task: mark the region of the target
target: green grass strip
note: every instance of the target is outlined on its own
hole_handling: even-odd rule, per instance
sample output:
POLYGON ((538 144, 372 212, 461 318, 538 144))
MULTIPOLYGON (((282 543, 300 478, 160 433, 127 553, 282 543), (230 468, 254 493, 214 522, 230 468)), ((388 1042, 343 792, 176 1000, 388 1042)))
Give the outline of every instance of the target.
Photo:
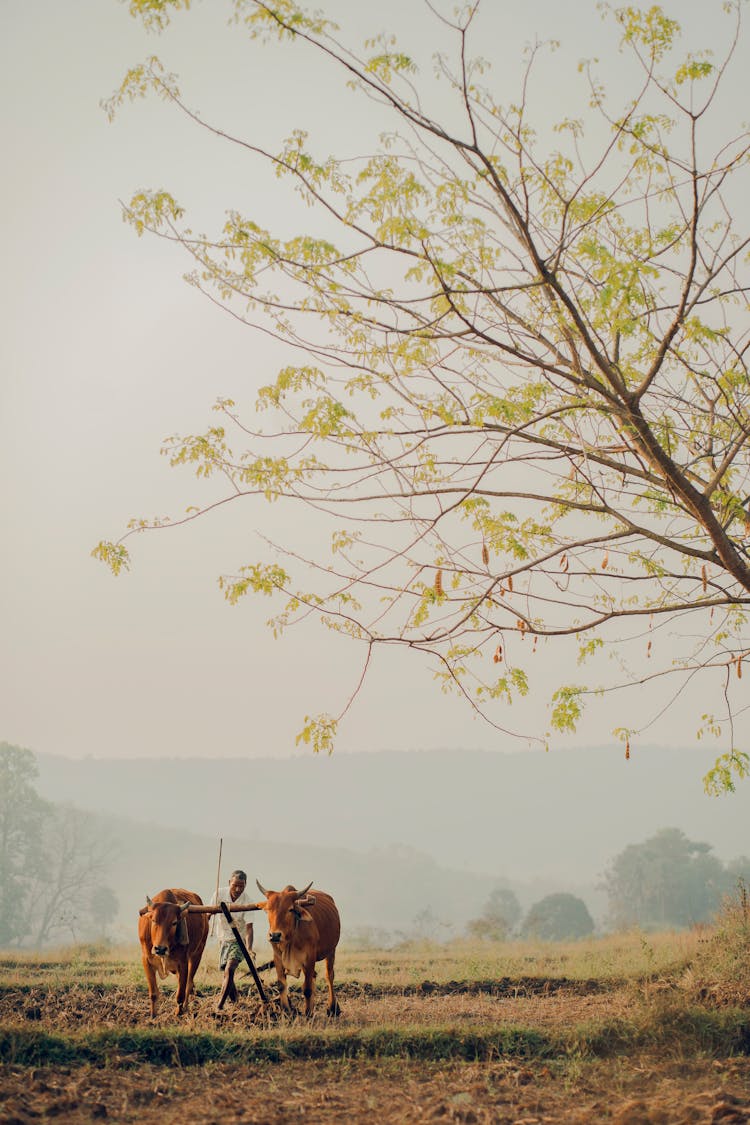
POLYGON ((750 1021, 743 1010, 682 1010, 636 1022, 621 1021, 573 1028, 549 1034, 530 1029, 494 1025, 480 1028, 381 1028, 358 1031, 295 1032, 255 1031, 235 1033, 202 1033, 153 1029, 60 1034, 22 1027, 0 1029, 0 1062, 29 1066, 84 1064, 128 1067, 146 1064, 169 1066, 205 1065, 210 1062, 245 1062, 351 1058, 398 1058, 433 1061, 475 1061, 502 1058, 547 1059, 556 1057, 603 1058, 644 1050, 680 1050, 685 1054, 711 1054, 722 1057, 750 1053, 750 1021))
POLYGON ((527 1058, 547 1056, 554 1051, 553 1045, 537 1032, 511 1028, 495 1028, 485 1031, 434 1029, 409 1031, 388 1029, 320 1034, 299 1034, 251 1033, 223 1035, 145 1030, 138 1032, 107 1031, 95 1033, 54 1034, 25 1028, 0 1028, 0 1062, 29 1066, 86 1063, 96 1065, 204 1065, 209 1062, 243 1062, 351 1058, 405 1058, 425 1060, 476 1060, 512 1056, 527 1058))

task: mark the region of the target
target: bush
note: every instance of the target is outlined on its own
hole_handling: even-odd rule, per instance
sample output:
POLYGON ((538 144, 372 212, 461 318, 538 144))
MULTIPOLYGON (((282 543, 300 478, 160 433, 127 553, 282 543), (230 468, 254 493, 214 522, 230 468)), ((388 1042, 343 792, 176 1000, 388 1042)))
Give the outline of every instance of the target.
POLYGON ((543 940, 560 941, 581 938, 592 934, 594 930, 594 922, 583 900, 569 893, 555 893, 545 897, 531 907, 521 927, 521 935, 525 938, 535 938, 543 940))
POLYGON ((515 894, 511 889, 498 887, 492 891, 480 916, 467 922, 467 931, 469 936, 480 940, 497 941, 505 940, 517 925, 521 915, 521 907, 515 894))
POLYGON ((727 898, 716 919, 716 925, 711 937, 705 940, 688 974, 687 983, 703 1000, 712 1000, 720 1004, 747 1005, 750 1001, 750 903, 747 886, 741 878, 735 894, 727 898))

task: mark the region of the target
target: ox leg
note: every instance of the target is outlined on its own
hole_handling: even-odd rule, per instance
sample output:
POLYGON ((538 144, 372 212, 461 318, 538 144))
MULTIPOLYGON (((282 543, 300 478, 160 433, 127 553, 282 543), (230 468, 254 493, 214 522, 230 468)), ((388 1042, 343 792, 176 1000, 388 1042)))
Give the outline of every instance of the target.
POLYGON ((293 1014, 294 1010, 289 1000, 286 969, 285 971, 280 954, 274 945, 273 952, 274 962, 279 988, 279 1000, 281 1008, 286 1011, 293 1014))
POLYGON ((186 996, 186 1004, 194 990, 194 978, 201 961, 205 945, 205 939, 188 959, 188 970, 186 996))
POLYGON ((340 1008, 337 1001, 334 988, 334 972, 335 952, 326 957, 325 963, 329 1002, 327 1009, 327 1015, 332 1016, 336 1016, 340 1015, 340 1008))
POLYGON ((147 982, 150 1005, 150 1014, 152 1019, 156 1016, 158 1008, 159 998, 159 991, 156 980, 156 975, 154 969, 146 955, 142 956, 142 962, 147 982))
POLYGON ((178 985, 176 997, 176 1003, 175 1014, 178 1016, 182 1015, 186 1009, 188 1001, 188 972, 187 959, 179 966, 178 973, 178 985))
POLYGON ((305 1000, 305 1016, 311 1018, 314 1012, 315 1000, 315 985, 316 971, 315 973, 314 963, 304 969, 304 982, 303 993, 305 1000))

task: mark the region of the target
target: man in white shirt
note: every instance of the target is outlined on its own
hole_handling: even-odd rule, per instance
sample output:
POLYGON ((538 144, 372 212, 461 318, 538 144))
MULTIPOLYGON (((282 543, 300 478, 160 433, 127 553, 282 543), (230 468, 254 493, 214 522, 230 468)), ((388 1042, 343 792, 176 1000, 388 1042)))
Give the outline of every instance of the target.
MULTIPOLYGON (((223 913, 219 912, 215 917, 220 945, 219 967, 224 971, 223 986, 217 1006, 217 1010, 222 1010, 227 995, 233 1002, 237 1000, 237 990, 234 981, 234 973, 243 957, 233 932, 223 913)), ((250 904, 256 901, 246 894, 247 875, 244 871, 237 869, 231 873, 228 885, 219 889, 212 899, 213 906, 222 902, 239 905, 250 904)), ((251 912, 244 913, 245 935, 244 942, 252 956, 254 930, 251 912)), ((241 934, 242 932, 241 911, 232 916, 241 934)))

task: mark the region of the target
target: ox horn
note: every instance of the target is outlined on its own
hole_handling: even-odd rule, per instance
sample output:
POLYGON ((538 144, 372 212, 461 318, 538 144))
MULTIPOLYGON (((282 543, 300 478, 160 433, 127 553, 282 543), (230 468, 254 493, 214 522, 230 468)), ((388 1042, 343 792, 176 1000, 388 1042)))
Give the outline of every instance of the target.
POLYGON ((295 901, 305 896, 309 890, 314 880, 307 885, 307 887, 300 891, 295 894, 295 901))
POLYGON ((268 898, 269 893, 262 885, 256 877, 256 884, 263 895, 268 898))
POLYGON ((146 896, 146 900, 147 906, 150 910, 151 909, 153 905, 153 903, 151 899, 147 894, 146 896))
POLYGON ((190 906, 190 902, 179 903, 180 914, 184 914, 187 910, 188 911, 190 906))

